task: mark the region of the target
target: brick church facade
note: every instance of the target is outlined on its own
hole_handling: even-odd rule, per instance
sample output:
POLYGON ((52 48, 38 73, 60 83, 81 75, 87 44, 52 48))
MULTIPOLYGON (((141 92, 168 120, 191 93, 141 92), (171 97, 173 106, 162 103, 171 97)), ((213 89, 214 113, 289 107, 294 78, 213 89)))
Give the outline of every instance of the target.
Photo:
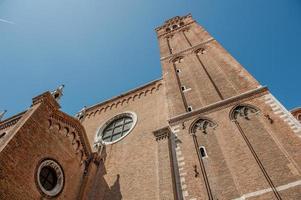
POLYGON ((162 78, 108 100, 82 109, 75 118, 61 111, 58 101, 62 94, 62 87, 52 92, 46 92, 33 98, 32 105, 25 111, 0 122, 0 199, 17 200, 44 199, 81 200, 235 200, 301 199, 301 124, 297 119, 301 120, 301 109, 296 109, 290 112, 269 92, 268 88, 262 86, 207 32, 188 14, 182 17, 174 17, 156 29, 160 50, 162 73, 162 78))

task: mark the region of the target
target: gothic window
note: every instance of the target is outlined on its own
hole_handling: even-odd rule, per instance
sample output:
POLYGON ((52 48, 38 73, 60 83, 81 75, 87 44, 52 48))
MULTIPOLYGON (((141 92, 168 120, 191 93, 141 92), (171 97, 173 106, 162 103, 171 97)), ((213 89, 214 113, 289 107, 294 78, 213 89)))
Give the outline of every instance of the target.
POLYGON ((204 146, 201 146, 199 149, 200 153, 199 151, 201 158, 205 158, 208 157, 207 154, 206 150, 204 146))
POLYGON ((192 127, 192 130, 191 128, 192 133, 196 133, 197 131, 201 131, 202 133, 207 134, 208 127, 209 128, 213 128, 213 129, 217 127, 217 124, 211 121, 212 120, 204 119, 200 119, 196 121, 192 127))
POLYGON ((48 197, 53 197, 57 195, 62 191, 64 184, 64 176, 63 171, 61 167, 56 161, 49 159, 42 161, 38 168, 37 175, 37 181, 39 189, 42 193, 42 194, 47 196, 48 197))
POLYGON ((235 107, 232 112, 231 115, 231 119, 236 120, 241 117, 242 118, 249 120, 251 115, 254 115, 259 113, 259 110, 257 108, 247 105, 240 105, 236 107, 235 107))
POLYGON ((106 144, 111 144, 116 142, 120 140, 126 136, 133 128, 134 127, 137 120, 137 116, 133 113, 124 113, 119 115, 118 115, 107 122, 105 124, 99 131, 96 138, 96 143, 101 142, 105 143, 106 144))

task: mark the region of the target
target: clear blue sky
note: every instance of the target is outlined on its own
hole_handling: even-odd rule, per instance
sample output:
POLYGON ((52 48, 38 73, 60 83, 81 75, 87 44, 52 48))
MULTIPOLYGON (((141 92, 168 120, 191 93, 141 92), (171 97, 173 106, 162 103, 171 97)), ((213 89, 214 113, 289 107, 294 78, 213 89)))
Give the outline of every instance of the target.
POLYGON ((301 69, 301 0, 295 0, 163 0, 11 0, 0 0, 0 109, 7 109, 11 115, 23 110, 31 105, 31 98, 47 90, 53 89, 63 82, 66 86, 62 103, 62 110, 70 114, 74 114, 85 105, 92 105, 145 83, 161 77, 161 71, 158 46, 154 29, 168 18, 189 13, 202 25, 251 73, 259 80, 262 85, 268 85, 273 94, 289 109, 301 105, 300 79, 301 69))

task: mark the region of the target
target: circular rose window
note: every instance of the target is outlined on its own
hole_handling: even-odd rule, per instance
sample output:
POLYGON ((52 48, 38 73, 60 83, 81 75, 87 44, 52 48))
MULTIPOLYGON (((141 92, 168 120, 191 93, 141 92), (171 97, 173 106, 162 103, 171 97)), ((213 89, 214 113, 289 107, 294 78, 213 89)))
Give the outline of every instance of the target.
POLYGON ((47 196, 48 196, 52 197, 57 195, 62 191, 64 184, 64 176, 63 171, 61 167, 56 161, 49 159, 42 161, 38 168, 37 172, 37 176, 36 176, 39 189, 47 196))
POLYGON ((111 144, 119 141, 124 138, 127 134, 129 134, 134 127, 136 123, 137 119, 136 114, 131 112, 128 112, 117 115, 108 121, 102 126, 101 127, 97 133, 95 141, 98 143, 100 142, 106 144, 111 144))

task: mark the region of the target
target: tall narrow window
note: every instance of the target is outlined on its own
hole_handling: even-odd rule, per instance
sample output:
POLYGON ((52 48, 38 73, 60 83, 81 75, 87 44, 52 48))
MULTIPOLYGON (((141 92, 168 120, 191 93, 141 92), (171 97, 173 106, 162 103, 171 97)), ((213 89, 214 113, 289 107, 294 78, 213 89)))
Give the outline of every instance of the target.
POLYGON ((200 154, 201 158, 205 158, 208 157, 207 154, 205 147, 202 146, 198 149, 200 150, 200 154))

